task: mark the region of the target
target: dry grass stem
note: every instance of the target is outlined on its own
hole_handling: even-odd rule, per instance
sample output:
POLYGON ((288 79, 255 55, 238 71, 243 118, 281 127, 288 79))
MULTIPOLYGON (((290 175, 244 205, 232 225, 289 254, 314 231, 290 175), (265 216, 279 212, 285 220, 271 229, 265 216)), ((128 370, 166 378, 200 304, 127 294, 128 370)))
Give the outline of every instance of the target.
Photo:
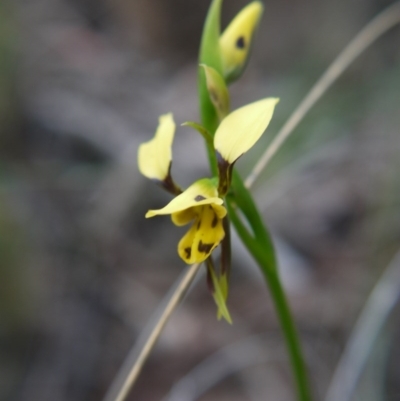
POLYGON ((350 401, 356 388, 359 379, 363 371, 374 344, 377 339, 379 334, 391 312, 399 299, 400 289, 400 251, 398 251, 371 293, 350 335, 343 353, 338 363, 326 395, 325 401, 350 401))
POLYGON ((259 160, 245 181, 246 188, 250 188, 263 170, 276 153, 307 113, 327 90, 338 78, 349 65, 370 45, 394 26, 400 22, 400 2, 396 2, 376 16, 373 20, 364 27, 358 34, 345 48, 333 62, 312 88, 303 100, 295 110, 278 133, 273 141, 259 160))
POLYGON ((123 366, 120 372, 104 398, 104 401, 124 401, 138 377, 150 353, 154 347, 164 328, 170 317, 178 305, 188 289, 199 270, 201 264, 195 264, 190 266, 172 295, 160 317, 156 323, 139 354, 133 365, 123 366))
POLYGON ((204 394, 223 380, 250 367, 262 365, 283 359, 285 350, 275 347, 268 352, 264 352, 265 346, 272 345, 267 342, 271 337, 270 332, 269 335, 254 335, 222 348, 206 358, 197 365, 184 376, 177 381, 162 401, 177 401, 181 400, 190 401, 195 401, 202 397, 204 394))

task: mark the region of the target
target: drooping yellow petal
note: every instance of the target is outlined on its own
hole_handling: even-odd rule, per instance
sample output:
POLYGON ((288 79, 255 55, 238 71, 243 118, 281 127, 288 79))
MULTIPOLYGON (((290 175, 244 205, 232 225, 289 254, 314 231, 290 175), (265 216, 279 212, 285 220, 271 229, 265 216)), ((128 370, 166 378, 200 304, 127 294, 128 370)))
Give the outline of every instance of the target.
POLYGON ((192 226, 178 244, 178 252, 181 258, 188 264, 203 262, 220 243, 225 235, 221 219, 217 215, 212 205, 203 205, 200 210, 199 213, 192 226))
POLYGON ((262 3, 258 1, 254 1, 241 10, 225 30, 219 39, 224 75, 228 82, 238 78, 244 69, 250 52, 254 32, 262 15, 263 9, 262 3))
POLYGON ((226 162, 233 164, 239 157, 250 149, 257 141, 261 136, 269 124, 273 114, 275 106, 280 100, 276 98, 267 98, 262 100, 249 104, 234 111, 227 116, 220 124, 215 134, 214 141, 214 147, 226 162))
POLYGON ((194 251, 192 256, 192 249, 194 241, 197 231, 197 223, 195 222, 181 240, 179 241, 178 246, 178 252, 179 256, 183 259, 185 263, 190 264, 194 263, 193 260, 195 260, 195 253, 194 251))
POLYGON ((172 153, 171 148, 175 131, 175 125, 172 114, 171 113, 160 116, 157 130, 153 139, 140 145, 138 151, 138 166, 141 173, 148 178, 161 181, 165 180, 168 175, 172 159, 172 153))
POLYGON ((223 201, 222 199, 218 197, 218 192, 214 180, 206 178, 198 180, 182 193, 174 198, 164 208, 156 210, 149 210, 146 214, 145 218, 153 217, 157 215, 165 215, 180 212, 189 208, 199 206, 210 204, 222 205, 223 201))

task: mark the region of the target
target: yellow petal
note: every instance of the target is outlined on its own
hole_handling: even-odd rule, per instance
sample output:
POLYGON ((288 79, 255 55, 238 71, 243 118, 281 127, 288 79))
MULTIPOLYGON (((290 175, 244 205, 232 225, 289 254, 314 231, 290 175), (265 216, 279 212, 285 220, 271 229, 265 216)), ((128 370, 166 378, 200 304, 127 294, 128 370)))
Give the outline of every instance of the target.
POLYGON ((268 98, 252 103, 238 109, 231 113, 222 121, 217 130, 214 139, 214 146, 224 160, 231 164, 235 162, 241 155, 249 150, 257 141, 261 136, 267 127, 272 117, 275 106, 280 100, 276 98, 268 98))
POLYGON ((217 204, 213 204, 210 206, 212 206, 214 210, 217 215, 217 217, 221 219, 225 217, 227 213, 227 211, 224 206, 221 206, 217 204))
POLYGON ((175 125, 172 114, 171 113, 160 116, 157 130, 153 139, 140 145, 138 151, 138 166, 141 173, 148 178, 163 181, 168 176, 171 162, 172 160, 172 153, 171 148, 175 131, 175 125))
POLYGON ((225 235, 221 219, 219 219, 211 205, 206 205, 201 208, 200 213, 189 230, 181 240, 178 245, 178 252, 181 258, 188 264, 203 262, 219 244, 221 242, 225 235))
POLYGON ((222 199, 218 197, 218 192, 213 180, 205 178, 198 181, 193 184, 181 194, 177 196, 168 204, 164 208, 156 210, 149 210, 146 214, 146 218, 152 217, 158 215, 163 215, 175 213, 188 209, 192 207, 200 206, 209 204, 222 205, 223 201, 222 199))
POLYGON ((220 44, 224 75, 227 80, 231 81, 239 77, 245 67, 251 47, 253 35, 263 12, 263 7, 262 3, 258 1, 254 1, 241 10, 224 31, 219 40, 220 44))

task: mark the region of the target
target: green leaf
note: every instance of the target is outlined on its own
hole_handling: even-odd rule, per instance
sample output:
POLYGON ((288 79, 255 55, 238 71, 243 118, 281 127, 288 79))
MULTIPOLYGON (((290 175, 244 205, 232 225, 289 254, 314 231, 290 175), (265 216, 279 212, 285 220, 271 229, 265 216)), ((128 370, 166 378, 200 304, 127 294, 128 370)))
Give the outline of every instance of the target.
POLYGON ((297 332, 289 306, 279 278, 279 274, 273 246, 270 236, 262 221, 251 195, 248 190, 244 185, 238 173, 234 171, 232 183, 232 191, 226 196, 226 205, 230 219, 243 242, 257 262, 270 290, 286 341, 297 386, 298 394, 298 399, 302 401, 311 401, 306 369, 297 332), (253 231, 251 234, 238 213, 238 208, 242 211, 253 231))
POLYGON ((238 172, 234 168, 232 176, 232 191, 236 204, 243 213, 252 229, 255 239, 265 251, 263 253, 271 269, 276 270, 276 261, 274 247, 270 235, 261 218, 256 205, 251 194, 244 184, 238 172))
POLYGON ((226 300, 228 296, 228 292, 229 288, 228 283, 228 279, 227 274, 224 274, 220 276, 219 282, 220 286, 222 294, 223 294, 223 298, 226 300))
POLYGON ((200 133, 203 137, 207 143, 213 144, 213 138, 209 131, 203 126, 200 124, 195 122, 189 121, 182 123, 181 126, 188 126, 194 129, 200 133))
MULTIPOLYGON (((226 305, 226 300, 224 296, 224 290, 227 295, 227 288, 221 288, 221 284, 216 275, 214 270, 212 266, 208 263, 208 270, 211 277, 214 289, 213 296, 215 302, 218 308, 217 315, 218 321, 222 317, 230 324, 232 324, 232 320, 230 314, 226 305)), ((224 282, 222 284, 224 287, 224 282)))
MULTIPOLYGON (((222 75, 222 64, 220 52, 219 38, 220 36, 220 15, 222 0, 213 0, 208 13, 203 30, 200 49, 199 60, 199 64, 205 64, 210 67, 215 69, 218 73, 222 75)), ((218 124, 218 119, 217 114, 211 101, 207 89, 205 73, 203 69, 199 67, 199 89, 201 116, 204 126, 213 134, 218 124)))

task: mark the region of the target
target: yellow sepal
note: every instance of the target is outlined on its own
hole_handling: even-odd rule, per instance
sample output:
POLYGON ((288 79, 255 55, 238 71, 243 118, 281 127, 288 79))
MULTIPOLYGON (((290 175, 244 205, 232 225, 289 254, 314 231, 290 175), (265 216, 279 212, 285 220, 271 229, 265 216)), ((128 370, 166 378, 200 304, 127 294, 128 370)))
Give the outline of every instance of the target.
POLYGON ((225 30, 221 36, 219 41, 224 75, 227 81, 231 82, 233 80, 238 78, 242 72, 246 64, 250 51, 254 32, 262 15, 263 9, 262 3, 258 1, 254 1, 241 10, 225 30))
POLYGON ((280 100, 276 98, 267 98, 262 100, 249 104, 234 111, 227 116, 220 124, 215 134, 214 141, 214 146, 216 150, 227 163, 233 164, 239 157, 250 149, 259 139, 269 124, 273 114, 276 105, 280 100))
POLYGON ((171 163, 172 161, 172 153, 171 148, 175 131, 175 124, 173 119, 173 115, 171 113, 159 116, 159 124, 153 139, 140 145, 138 151, 138 166, 141 173, 148 178, 163 181, 168 177, 171 163))

